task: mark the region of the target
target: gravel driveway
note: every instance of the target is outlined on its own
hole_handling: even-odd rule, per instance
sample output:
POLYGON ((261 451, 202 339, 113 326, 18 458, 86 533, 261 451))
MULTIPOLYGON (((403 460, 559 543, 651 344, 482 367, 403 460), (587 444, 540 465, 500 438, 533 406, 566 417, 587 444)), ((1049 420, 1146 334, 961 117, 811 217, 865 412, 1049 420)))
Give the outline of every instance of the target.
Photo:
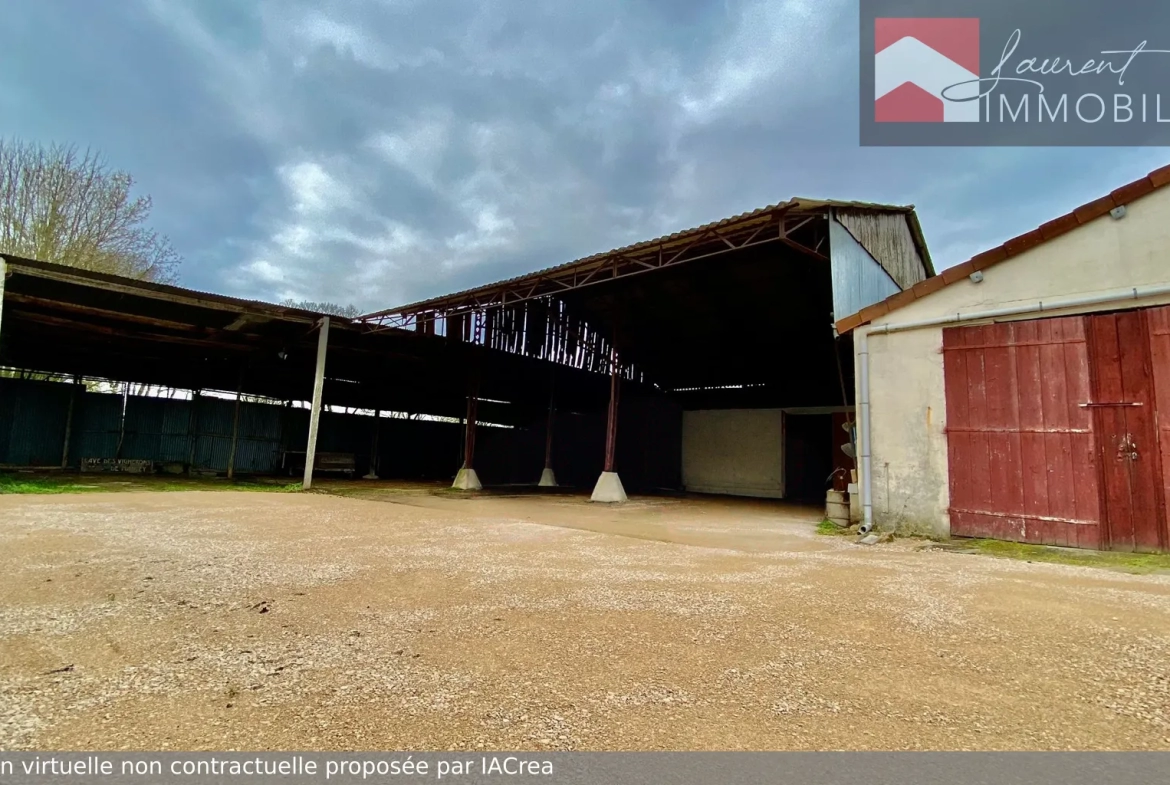
POLYGON ((815 511, 752 502, 640 500, 620 509, 593 506, 576 497, 457 499, 405 492, 367 499, 311 494, 179 492, 0 497, 0 748, 5 749, 1170 749, 1170 578, 930 551, 909 540, 868 548, 814 533, 815 511))

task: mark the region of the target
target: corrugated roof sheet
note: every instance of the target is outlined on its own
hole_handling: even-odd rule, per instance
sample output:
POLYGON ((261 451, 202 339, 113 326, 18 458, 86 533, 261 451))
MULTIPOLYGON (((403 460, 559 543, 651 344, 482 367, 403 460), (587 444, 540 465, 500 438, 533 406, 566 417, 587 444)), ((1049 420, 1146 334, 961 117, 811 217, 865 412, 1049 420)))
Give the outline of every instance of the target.
POLYGON ((666 246, 687 241, 706 232, 750 221, 782 209, 798 212, 805 212, 831 208, 906 213, 919 250, 929 271, 933 274, 933 268, 921 229, 913 205, 894 205, 865 202, 794 197, 785 202, 780 202, 692 228, 596 254, 510 278, 360 316, 360 320, 425 309, 430 305, 447 299, 466 296, 543 277, 579 266, 586 266, 615 254, 627 254, 653 247, 666 246))
POLYGON ((197 306, 201 302, 232 306, 244 312, 262 313, 276 318, 298 317, 302 320, 314 321, 327 315, 332 319, 347 323, 352 320, 330 314, 326 314, 254 300, 243 299, 166 284, 150 282, 113 274, 99 272, 5 254, 0 254, 8 264, 10 271, 66 279, 99 288, 133 289, 143 297, 160 296, 186 299, 197 306))

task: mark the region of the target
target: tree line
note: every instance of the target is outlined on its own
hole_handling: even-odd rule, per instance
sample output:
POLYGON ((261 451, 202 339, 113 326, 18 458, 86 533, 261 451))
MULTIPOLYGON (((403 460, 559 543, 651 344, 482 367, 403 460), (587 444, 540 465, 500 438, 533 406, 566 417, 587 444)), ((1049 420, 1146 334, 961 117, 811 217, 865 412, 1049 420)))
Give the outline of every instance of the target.
MULTIPOLYGON (((134 195, 135 179, 127 172, 111 167, 100 153, 60 144, 47 146, 15 140, 0 139, 0 253, 152 282, 177 283, 182 258, 167 238, 148 226, 153 203, 149 195, 134 195)), ((356 307, 327 302, 285 300, 282 305, 352 318, 360 314, 356 307)))

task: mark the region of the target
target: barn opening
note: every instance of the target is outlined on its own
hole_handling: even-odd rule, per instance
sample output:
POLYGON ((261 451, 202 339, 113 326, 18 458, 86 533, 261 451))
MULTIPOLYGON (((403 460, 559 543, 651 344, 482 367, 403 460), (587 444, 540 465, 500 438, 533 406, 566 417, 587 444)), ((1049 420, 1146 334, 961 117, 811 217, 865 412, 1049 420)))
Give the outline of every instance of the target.
POLYGON ((594 489, 609 474, 614 495, 681 491, 822 502, 829 484, 847 482, 854 389, 850 337, 834 334, 834 314, 854 312, 933 274, 913 208, 795 199, 746 214, 476 289, 349 319, 6 256, 0 315, 0 465, 206 473, 299 475, 312 453, 314 470, 388 479, 455 481, 460 487, 538 485, 594 489))
MULTIPOLYGON (((531 391, 528 421, 508 437, 515 444, 527 443, 524 465, 533 466, 541 441, 546 441, 547 464, 561 484, 602 488, 597 474, 618 474, 622 488, 640 492, 670 490, 824 502, 826 489, 836 483, 843 491, 852 470, 853 367, 851 337, 835 335, 833 314, 853 312, 934 274, 913 208, 795 199, 733 218, 493 284, 371 314, 360 319, 374 330, 400 328, 484 348, 484 364, 503 353, 539 360, 549 366, 546 383, 531 391), (555 378, 563 366, 612 377, 609 394, 566 408, 555 378)), ((467 455, 485 483, 496 481, 500 467, 481 455, 467 455)))

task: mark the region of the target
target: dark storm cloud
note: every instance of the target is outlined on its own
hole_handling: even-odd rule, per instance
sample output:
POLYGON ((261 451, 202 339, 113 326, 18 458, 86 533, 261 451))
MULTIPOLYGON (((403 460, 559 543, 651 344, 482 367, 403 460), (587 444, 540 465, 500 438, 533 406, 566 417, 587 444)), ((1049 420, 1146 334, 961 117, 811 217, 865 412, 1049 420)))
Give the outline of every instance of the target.
POLYGON ((293 0, 103 3, 49 0, 8 9, 10 68, 0 75, 0 103, 11 135, 97 146, 155 197, 157 223, 184 253, 186 285, 269 299, 289 297, 352 302, 370 310, 512 275, 800 195, 917 204, 939 266, 956 262, 1163 163, 1158 150, 882 150, 857 147, 857 25, 855 4, 841 0, 506 2, 413 1, 300 3, 293 0))

